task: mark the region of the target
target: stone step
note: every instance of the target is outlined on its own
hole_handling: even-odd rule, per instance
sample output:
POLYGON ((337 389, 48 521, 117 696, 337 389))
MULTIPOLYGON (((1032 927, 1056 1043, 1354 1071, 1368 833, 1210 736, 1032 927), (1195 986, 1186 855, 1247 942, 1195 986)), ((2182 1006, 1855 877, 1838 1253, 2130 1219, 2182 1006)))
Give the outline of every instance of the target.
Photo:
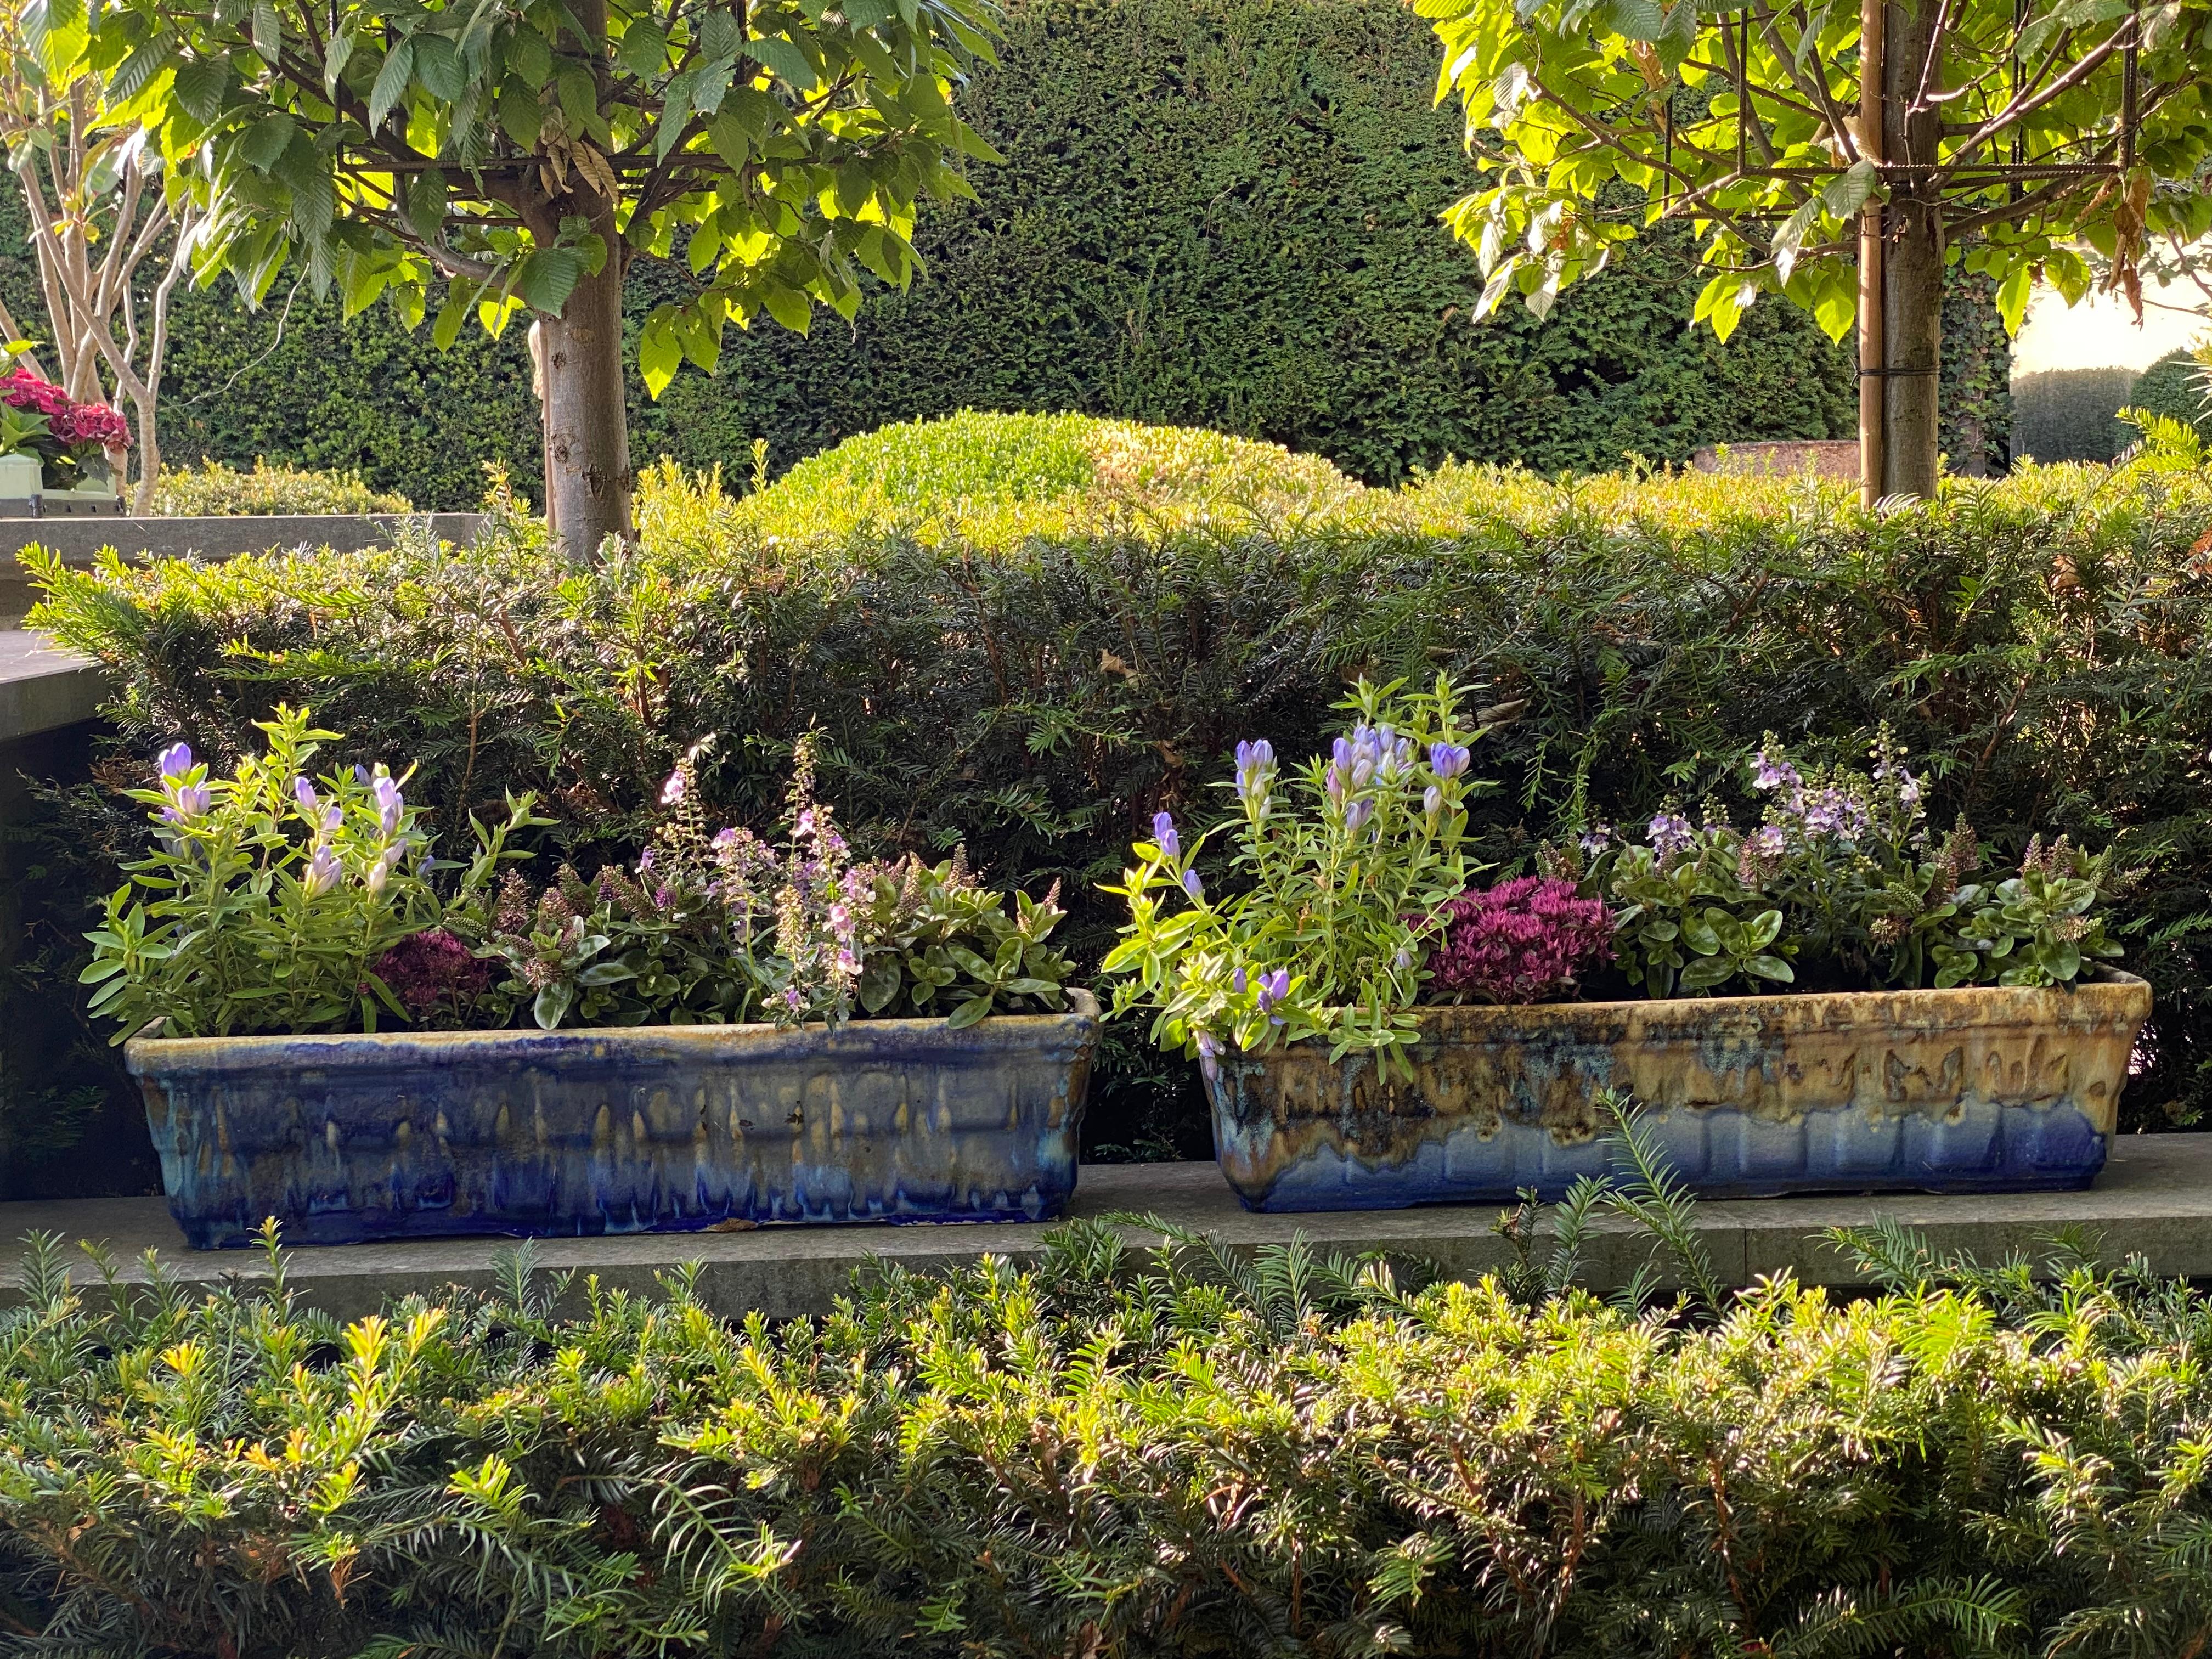
MULTIPOLYGON (((2016 1251, 2039 1259, 2053 1231, 2076 1224, 2101 1236, 2106 1260, 2141 1254, 2157 1273, 2212 1279, 2212 1135, 2183 1133, 2120 1138, 2095 1188, 2085 1192, 2001 1195, 1828 1196, 1707 1202, 1698 1208, 1698 1230, 1719 1276, 1734 1285, 1788 1271, 1804 1282, 1845 1287, 1859 1281, 1850 1265, 1820 1239, 1824 1230, 1889 1216, 1923 1232, 1939 1250, 1967 1252, 1990 1265, 2016 1251)), ((652 1293, 657 1274, 690 1261, 702 1263, 701 1294, 725 1318, 757 1310, 777 1318, 823 1310, 872 1256, 921 1272, 972 1263, 986 1253, 1023 1259, 1038 1249, 1048 1225, 969 1224, 760 1228, 734 1232, 633 1235, 538 1241, 535 1254, 544 1267, 597 1277, 604 1286, 652 1293)), ((1470 1279, 1509 1261, 1510 1248, 1492 1232, 1494 1205, 1267 1216, 1242 1211, 1212 1163, 1086 1167, 1071 1213, 1085 1218, 1136 1212, 1205 1231, 1239 1249, 1305 1237, 1322 1253, 1382 1250, 1470 1279)), ((0 1204, 0 1281, 14 1287, 27 1234, 38 1231, 100 1243, 121 1262, 125 1280, 144 1280, 143 1251, 157 1250, 163 1272, 186 1285, 265 1278, 266 1264, 254 1251, 190 1252, 159 1198, 0 1204)), ((410 1292, 434 1296, 450 1284, 486 1288, 506 1240, 467 1238, 306 1249, 289 1253, 287 1276, 309 1303, 352 1318, 410 1292)), ((1650 1241, 1623 1222, 1602 1221, 1588 1252, 1584 1282, 1601 1291, 1622 1285, 1650 1255, 1650 1241)), ((80 1279, 94 1279, 89 1260, 75 1252, 80 1279)))

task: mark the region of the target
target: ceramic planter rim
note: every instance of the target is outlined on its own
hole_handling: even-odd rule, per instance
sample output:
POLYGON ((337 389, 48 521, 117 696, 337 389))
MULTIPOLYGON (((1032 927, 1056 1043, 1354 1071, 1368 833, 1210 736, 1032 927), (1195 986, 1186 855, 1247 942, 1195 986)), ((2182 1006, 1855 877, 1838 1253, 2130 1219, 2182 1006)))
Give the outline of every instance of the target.
MULTIPOLYGON (((1721 997, 1686 996, 1524 1003, 1424 1003, 1412 1008, 1424 1036, 1444 1036, 1438 1025, 1464 1024, 1472 1029, 1448 1035, 1479 1039, 1483 1027, 1537 1018, 1649 1020, 1654 1012, 1681 1013, 1685 1022, 1766 1017, 1782 1010, 1831 1005, 1861 1022, 1881 1008, 1893 1007, 1902 1013, 1916 1008, 1932 1014, 1944 1001, 1966 995, 2002 998, 2018 1010, 2016 1019, 1979 1019, 1978 1025, 2038 1025, 2051 1024, 2051 1012, 2084 992, 2148 993, 2148 981, 2118 968, 2102 967, 2070 985, 2037 987, 1972 984, 1946 988, 1876 988, 1846 991, 1788 991, 1721 997)), ((1231 1049, 1239 1059, 1259 1061, 1328 1044, 1324 1033, 1258 1050, 1231 1049)), ((1796 1016, 1799 1024, 1814 1016, 1796 1016)))
POLYGON ((161 1018, 149 1022, 123 1044, 126 1067, 136 1076, 153 1069, 167 1074, 204 1069, 301 1069, 325 1055, 337 1064, 358 1045, 382 1046, 395 1042, 461 1058, 507 1049, 520 1052, 552 1044, 616 1043, 626 1047, 722 1050, 733 1045, 771 1053, 781 1042, 800 1041, 866 1049, 870 1031, 886 1029, 927 1041, 934 1034, 949 1047, 1022 1048, 1046 1025, 1099 1021, 1099 1006, 1089 989, 1068 986, 1066 1009, 1036 1014, 993 1014, 969 1026, 952 1028, 944 1018, 859 1018, 833 1030, 822 1021, 787 1029, 768 1023, 498 1028, 458 1030, 423 1030, 404 1026, 376 1032, 173 1036, 160 1036, 161 1018))

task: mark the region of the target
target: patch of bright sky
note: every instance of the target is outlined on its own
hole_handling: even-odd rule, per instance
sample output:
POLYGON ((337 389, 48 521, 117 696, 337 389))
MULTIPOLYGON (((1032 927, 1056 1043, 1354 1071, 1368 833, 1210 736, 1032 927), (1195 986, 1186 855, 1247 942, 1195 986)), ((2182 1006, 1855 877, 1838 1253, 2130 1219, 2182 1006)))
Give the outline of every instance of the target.
POLYGON ((2020 337, 2014 341, 2012 368, 2015 375, 2049 370, 2121 366, 2142 370, 2174 349, 2188 346, 2212 328, 2206 295, 2191 283, 2145 289, 2146 307, 2140 327, 2124 301, 2114 295, 2094 295, 2070 308, 2056 291, 2045 288, 2033 297, 2020 337))

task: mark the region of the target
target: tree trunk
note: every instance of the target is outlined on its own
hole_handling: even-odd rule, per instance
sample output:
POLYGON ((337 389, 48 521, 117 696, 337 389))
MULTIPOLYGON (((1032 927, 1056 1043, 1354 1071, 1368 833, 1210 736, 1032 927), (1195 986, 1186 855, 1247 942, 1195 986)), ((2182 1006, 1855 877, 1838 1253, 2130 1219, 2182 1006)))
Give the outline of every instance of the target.
MULTIPOLYGON (((1928 172, 1893 175, 1882 270, 1884 423, 1881 495, 1932 498, 1936 491, 1939 465, 1938 414, 1945 249, 1939 189, 1928 172)), ((1940 8, 1923 4, 1912 9, 1893 3, 1887 7, 1884 53, 1884 155, 1891 163, 1929 167, 1937 161, 1942 106, 1928 100, 1942 87, 1940 53, 1935 44, 1940 8)))
POLYGON ((597 228, 608 250, 601 272, 580 278, 558 318, 542 318, 546 506, 557 541, 571 562, 589 562, 609 536, 627 540, 632 533, 630 468, 623 374, 622 246, 610 212, 597 228))

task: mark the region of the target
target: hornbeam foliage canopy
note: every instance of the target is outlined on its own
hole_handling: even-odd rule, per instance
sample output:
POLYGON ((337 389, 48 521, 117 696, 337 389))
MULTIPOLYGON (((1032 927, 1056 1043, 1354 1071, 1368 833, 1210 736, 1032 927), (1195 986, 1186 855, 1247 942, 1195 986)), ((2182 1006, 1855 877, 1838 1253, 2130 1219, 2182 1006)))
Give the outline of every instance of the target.
POLYGON ((1813 311, 1837 339, 1853 325, 1857 219, 1869 198, 1917 201, 1939 214, 1951 258, 1996 277, 2007 325, 2015 330, 2039 277, 2074 301, 2098 281, 2133 298, 2146 271, 2204 270, 2212 258, 2194 247, 2212 227, 2212 3, 2194 0, 1917 0, 1936 9, 1905 71, 1906 102, 1893 116, 1920 136, 1921 153, 1875 161, 1859 138, 1861 9, 1848 0, 1417 0, 1446 48, 1438 96, 1462 99, 1469 146, 1489 183, 1449 211, 1453 229, 1477 247, 1488 278, 1486 308, 1516 289, 1540 315, 1563 286, 1596 270, 1638 225, 1671 217, 1693 222, 1713 276, 1697 311, 1725 339, 1747 305, 1775 290, 1813 311))
POLYGON ((990 52, 985 0, 30 0, 26 23, 52 73, 82 60, 110 75, 111 99, 157 136, 173 190, 187 190, 209 210, 195 258, 204 281, 227 270, 257 303, 293 261, 314 289, 339 291, 349 315, 386 295, 412 322, 437 303, 436 335, 450 342, 472 311, 495 333, 522 307, 556 315, 581 276, 616 254, 589 212, 611 205, 619 239, 635 251, 687 255, 697 292, 654 310, 640 340, 640 368, 656 394, 685 356, 711 370, 726 325, 763 313, 802 331, 817 300, 849 316, 858 305, 862 270, 900 285, 915 266, 909 239, 916 199, 964 191, 958 161, 992 152, 953 112, 948 95, 968 64, 990 52))

